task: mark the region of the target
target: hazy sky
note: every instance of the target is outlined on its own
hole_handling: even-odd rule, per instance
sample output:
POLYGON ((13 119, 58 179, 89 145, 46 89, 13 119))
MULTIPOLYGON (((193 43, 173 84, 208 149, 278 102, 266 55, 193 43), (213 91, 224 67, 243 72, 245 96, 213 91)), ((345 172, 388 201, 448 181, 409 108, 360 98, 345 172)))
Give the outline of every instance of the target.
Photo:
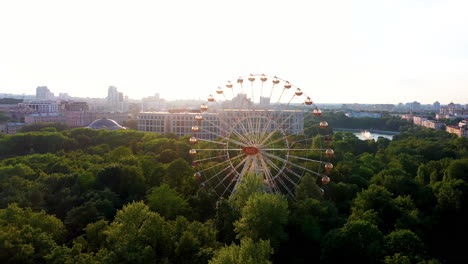
POLYGON ((369 0, 273 1, 240 0, 138 1, 94 0, 90 1, 2 0, 0 4, 0 93, 34 94, 37 86, 46 84, 53 93, 67 92, 73 96, 106 97, 108 86, 113 85, 131 98, 137 99, 158 93, 166 99, 204 98, 227 80, 251 73, 262 73, 279 76, 302 88, 317 103, 343 102, 374 103, 396 103, 416 100, 429 104, 437 100, 444 104, 451 102, 468 103, 468 1, 434 0, 369 0))

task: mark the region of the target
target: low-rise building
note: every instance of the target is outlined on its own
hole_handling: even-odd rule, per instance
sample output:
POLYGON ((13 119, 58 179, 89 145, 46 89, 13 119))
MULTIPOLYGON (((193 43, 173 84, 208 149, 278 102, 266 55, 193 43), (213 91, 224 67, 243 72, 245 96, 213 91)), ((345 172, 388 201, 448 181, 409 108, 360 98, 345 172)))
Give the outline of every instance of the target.
POLYGON ((413 118, 413 122, 415 125, 422 126, 423 121, 426 121, 427 119, 427 118, 419 116, 414 116, 413 118))
POLYGON ((60 113, 38 113, 32 114, 25 116, 25 123, 28 124, 43 122, 49 123, 54 122, 59 122, 67 124, 70 128, 85 127, 90 125, 94 120, 105 118, 114 120, 121 125, 130 119, 128 113, 100 112, 76 111, 67 111, 60 113))
POLYGON ((25 107, 29 108, 35 112, 38 113, 57 113, 59 110, 59 105, 57 102, 53 101, 30 101, 32 102, 28 102, 20 103, 19 106, 21 107, 25 107))
POLYGON ((415 117, 411 114, 405 114, 401 116, 401 118, 407 120, 409 122, 413 122, 413 117, 415 117))
POLYGON ((210 113, 203 113, 203 119, 200 121, 196 121, 196 117, 201 114, 197 111, 147 112, 141 112, 138 116, 138 130, 142 131, 160 133, 173 133, 179 136, 189 135, 194 134, 191 127, 196 126, 200 129, 196 134, 198 138, 211 140, 215 139, 219 136, 228 136, 231 130, 238 134, 242 134, 248 125, 252 126, 252 118, 255 119, 255 124, 259 129, 264 127, 266 132, 276 128, 282 129, 284 133, 293 134, 300 134, 304 129, 304 119, 302 111, 282 110, 257 110, 256 113, 261 117, 252 117, 249 113, 250 110, 234 109, 210 113), (268 120, 275 120, 276 126, 268 120), (264 126, 270 125, 270 128, 264 126))
POLYGON ((61 113, 36 113, 25 116, 25 123, 27 124, 42 123, 54 123, 56 122, 65 123, 66 119, 65 115, 61 113))
POLYGON ((433 129, 443 129, 441 128, 445 125, 442 123, 437 121, 431 120, 424 120, 426 121, 422 121, 422 126, 433 129))
POLYGON ((15 134, 26 124, 22 123, 19 123, 9 122, 7 123, 1 123, 0 126, 0 133, 7 134, 15 134))
POLYGON ((464 130, 461 128, 457 126, 447 126, 446 129, 447 132, 455 134, 459 137, 462 137, 464 134, 464 130))

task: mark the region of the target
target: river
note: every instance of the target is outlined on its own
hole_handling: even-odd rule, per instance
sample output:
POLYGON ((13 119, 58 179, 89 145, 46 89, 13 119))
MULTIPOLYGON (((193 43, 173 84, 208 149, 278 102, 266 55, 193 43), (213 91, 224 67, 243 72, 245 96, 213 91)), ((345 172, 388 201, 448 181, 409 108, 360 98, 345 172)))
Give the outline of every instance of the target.
POLYGON ((379 136, 380 137, 383 137, 392 140, 394 135, 400 134, 398 133, 400 132, 388 131, 373 131, 365 133, 365 131, 369 131, 370 130, 360 129, 347 129, 337 128, 339 129, 334 129, 335 132, 346 131, 351 132, 361 140, 377 140, 379 136))

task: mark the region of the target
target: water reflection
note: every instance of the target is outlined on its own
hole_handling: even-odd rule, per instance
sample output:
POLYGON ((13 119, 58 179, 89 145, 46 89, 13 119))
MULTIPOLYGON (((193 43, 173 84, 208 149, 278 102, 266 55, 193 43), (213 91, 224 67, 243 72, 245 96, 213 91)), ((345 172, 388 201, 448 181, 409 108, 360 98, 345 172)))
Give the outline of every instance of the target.
POLYGON ((372 133, 368 131, 364 131, 360 132, 353 132, 353 134, 357 136, 360 140, 372 140, 372 139, 377 141, 378 139, 378 137, 383 137, 388 139, 391 140, 393 139, 393 135, 391 135, 379 133, 372 132, 372 133))

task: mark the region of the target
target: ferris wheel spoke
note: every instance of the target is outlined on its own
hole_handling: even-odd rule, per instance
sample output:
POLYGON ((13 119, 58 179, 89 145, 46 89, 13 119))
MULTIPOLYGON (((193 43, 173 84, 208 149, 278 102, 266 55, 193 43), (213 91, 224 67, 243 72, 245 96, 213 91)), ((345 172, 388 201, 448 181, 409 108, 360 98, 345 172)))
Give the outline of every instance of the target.
MULTIPOLYGON (((222 128, 223 127, 214 123, 209 120, 205 120, 205 122, 207 122, 213 126, 218 128, 220 131, 221 133, 221 131, 227 134, 229 134, 229 131, 226 131, 226 130, 222 128)), ((219 118, 220 123, 221 122, 223 122, 225 121, 221 118, 219 118)), ((228 125, 227 123, 228 127, 231 127, 228 125)))
POLYGON ((232 143, 240 145, 245 147, 246 145, 240 142, 230 138, 223 136, 219 134, 217 134, 208 130, 202 129, 201 130, 209 133, 222 138, 225 140, 232 142, 232 143))
POLYGON ((247 160, 245 162, 241 172, 238 179, 235 184, 233 190, 233 192, 235 192, 239 183, 241 182, 243 177, 248 170, 251 165, 252 160, 251 156, 247 156, 247 160))
POLYGON ((302 166, 296 164, 292 162, 268 153, 265 153, 266 155, 270 157, 287 163, 291 165, 314 174, 317 175, 321 176, 321 174, 314 171, 308 169, 302 166))
MULTIPOLYGON (((291 146, 295 144, 296 143, 302 142, 305 141, 312 140, 314 139, 312 136, 311 138, 301 139, 302 140, 291 141, 290 144, 291 146)), ((271 145, 277 142, 284 140, 283 138, 280 138, 273 141, 269 142, 268 143, 263 145, 264 147, 267 146, 271 145)), ((306 129, 302 129, 298 134, 302 134, 305 130, 306 129)), ((294 135, 288 135, 290 136, 286 136, 286 139, 293 136, 294 135)))
POLYGON ((290 196, 290 197, 294 199, 294 195, 293 193, 290 189, 284 182, 281 178, 282 177, 278 177, 277 180, 283 187, 288 193, 290 196))
MULTIPOLYGON (((297 121, 293 123, 288 127, 285 129, 289 129, 287 130, 292 131, 292 128, 302 123, 303 125, 304 121, 303 123, 303 117, 301 118, 302 120, 297 121)), ((301 130, 296 133, 296 134, 300 134, 303 133, 304 129, 301 129, 301 130)))
POLYGON ((313 138, 305 138, 307 139, 303 139, 289 142, 292 144, 290 145, 292 145, 296 143, 307 141, 315 139, 313 138))
POLYGON ((290 172, 290 173, 298 178, 299 181, 302 177, 302 176, 298 174, 294 171, 291 169, 286 167, 286 170, 290 172))
POLYGON ((286 89, 287 88, 283 88, 283 89, 276 103, 279 104, 280 101, 286 89))
POLYGON ((291 102, 296 95, 294 93, 293 95, 289 101, 288 100, 287 106, 289 106, 291 102))
POLYGON ((241 121, 233 122, 234 124, 238 124, 244 134, 245 135, 240 134, 236 129, 236 127, 233 127, 232 129, 233 133, 240 137, 241 138, 248 144, 253 144, 254 142, 249 138, 248 137, 249 133, 245 127, 242 121, 242 119, 237 119, 241 121))
POLYGON ((259 143, 261 143, 266 133, 270 131, 267 130, 269 130, 272 124, 276 123, 275 118, 273 118, 275 114, 273 110, 267 117, 268 121, 264 127, 262 131, 259 136, 260 140, 259 139, 259 143))
POLYGON ((228 166, 226 167, 222 170, 221 170, 215 174, 213 175, 209 178, 202 183, 211 182, 212 178, 213 179, 225 171, 229 168, 231 167, 228 166))
POLYGON ((282 141, 287 141, 288 136, 284 136, 286 137, 282 137, 270 142, 267 144, 263 144, 262 146, 264 147, 269 146, 275 143, 282 141))
MULTIPOLYGON (((226 177, 228 177, 234 173, 238 173, 237 170, 243 163, 245 163, 248 157, 246 157, 238 163, 235 167, 229 166, 232 168, 234 168, 220 181, 223 182, 228 178, 226 177)), ((220 183, 219 182, 217 186, 214 187, 216 188, 218 187, 220 183)))
POLYGON ((264 156, 263 155, 263 159, 265 159, 270 166, 274 169, 278 171, 277 175, 283 171, 284 169, 284 164, 282 169, 281 169, 272 161, 268 158, 269 157, 264 156))
POLYGON ((269 184, 273 186, 269 186, 271 190, 272 189, 275 189, 275 191, 279 192, 279 190, 272 178, 271 172, 264 159, 262 155, 259 155, 259 159, 266 179, 269 184))
POLYGON ((287 148, 289 149, 281 148, 269 148, 265 149, 261 149, 261 150, 266 151, 320 151, 318 150, 322 151, 326 149, 311 149, 313 148, 307 149, 299 149, 287 148))
MULTIPOLYGON (((279 178, 282 175, 288 179, 288 181, 289 181, 295 186, 297 185, 294 181, 293 182, 285 172, 285 168, 286 170, 287 168, 285 165, 274 178, 275 179, 279 178)), ((271 165, 276 167, 277 168, 278 168, 270 159, 266 158, 271 165)))
POLYGON ((244 155, 246 154, 241 154, 239 155, 234 157, 229 160, 224 161, 220 163, 218 163, 212 166, 207 168, 197 172, 200 172, 198 173, 204 172, 211 169, 221 165, 229 162, 235 159, 244 155))
POLYGON ((279 170, 279 169, 271 160, 265 157, 265 159, 272 167, 276 167, 279 171, 277 175, 272 178, 272 180, 278 180, 291 196, 294 197, 293 193, 291 191, 283 181, 280 176, 283 175, 288 181, 292 183, 295 188, 297 185, 294 181, 290 179, 288 175, 284 172, 284 169, 279 170))
POLYGON ((275 85, 273 82, 271 89, 270 90, 270 94, 269 98, 271 99, 273 94, 273 90, 274 90, 275 85))
POLYGON ((224 157, 228 157, 225 155, 221 155, 219 156, 206 158, 197 160, 193 160, 193 162, 200 162, 209 160, 222 158, 224 157))
MULTIPOLYGON (((234 192, 235 188, 235 187, 237 183, 234 185, 234 189, 233 187, 231 191, 231 186, 234 182, 235 181, 231 181, 225 189, 221 195, 221 196, 225 196, 223 195, 228 191, 230 191, 231 195, 234 192)), ((237 171, 237 170, 241 165, 243 163, 238 164, 238 165, 234 171, 237 173, 237 177, 236 182, 241 180, 240 174, 237 171)), ((245 162, 246 160, 242 161, 245 162)), ((247 159, 247 157, 245 158, 247 159)))
MULTIPOLYGON (((223 123, 223 125, 229 128, 232 133, 233 133, 241 139, 248 144, 251 144, 248 139, 241 134, 230 124, 223 119, 225 118, 219 118, 219 121, 223 123)), ((221 128, 221 126, 218 126, 220 130, 221 130, 227 134, 229 134, 229 131, 226 130, 221 128)), ((243 128, 244 132, 244 133, 248 134, 246 130, 241 123, 242 127, 240 128, 243 128)), ((234 124, 236 124, 236 122, 231 122, 234 124)), ((214 124, 213 123, 207 120, 209 122, 212 124, 214 124)), ((228 115, 229 117, 229 114, 228 115)))
MULTIPOLYGON (((295 187, 297 186, 297 183, 289 177, 289 175, 285 172, 284 171, 281 173, 283 177, 295 187)), ((298 180, 302 178, 300 175, 294 172, 294 174, 292 173, 294 176, 298 177, 298 180)), ((281 179, 281 176, 278 178, 281 179)))
MULTIPOLYGON (((219 136, 234 143, 236 143, 245 147, 247 145, 242 145, 240 142, 233 139, 230 139, 226 137, 224 137, 220 135, 221 133, 219 135, 213 132, 203 129, 202 129, 203 131, 213 134, 217 136, 219 136)), ((221 132, 222 131, 227 133, 229 132, 221 128, 221 126, 217 126, 221 132)), ((208 120, 206 120, 206 121, 214 126, 216 126, 217 125, 208 120)), ((235 133, 239 135, 240 135, 241 138, 243 136, 237 133, 233 130, 231 130, 235 133)))
MULTIPOLYGON (((273 136, 276 131, 275 132, 274 130, 270 132, 267 136, 262 139, 261 144, 263 145, 267 140, 273 136)), ((281 130, 281 128, 284 124, 287 121, 297 112, 293 111, 288 117, 288 118, 284 120, 282 121, 284 122, 280 123, 279 127, 281 130)))
POLYGON ((230 149, 224 148, 222 149, 195 149, 198 151, 227 151, 225 150, 230 151, 240 151, 243 149, 230 149))
POLYGON ((227 143, 216 141, 209 140, 205 139, 198 139, 197 137, 197 140, 207 142, 218 144, 222 145, 226 145, 227 143))
POLYGON ((321 163, 325 164, 327 162, 316 160, 310 159, 296 156, 292 155, 289 155, 288 157, 302 160, 314 162, 321 163))

